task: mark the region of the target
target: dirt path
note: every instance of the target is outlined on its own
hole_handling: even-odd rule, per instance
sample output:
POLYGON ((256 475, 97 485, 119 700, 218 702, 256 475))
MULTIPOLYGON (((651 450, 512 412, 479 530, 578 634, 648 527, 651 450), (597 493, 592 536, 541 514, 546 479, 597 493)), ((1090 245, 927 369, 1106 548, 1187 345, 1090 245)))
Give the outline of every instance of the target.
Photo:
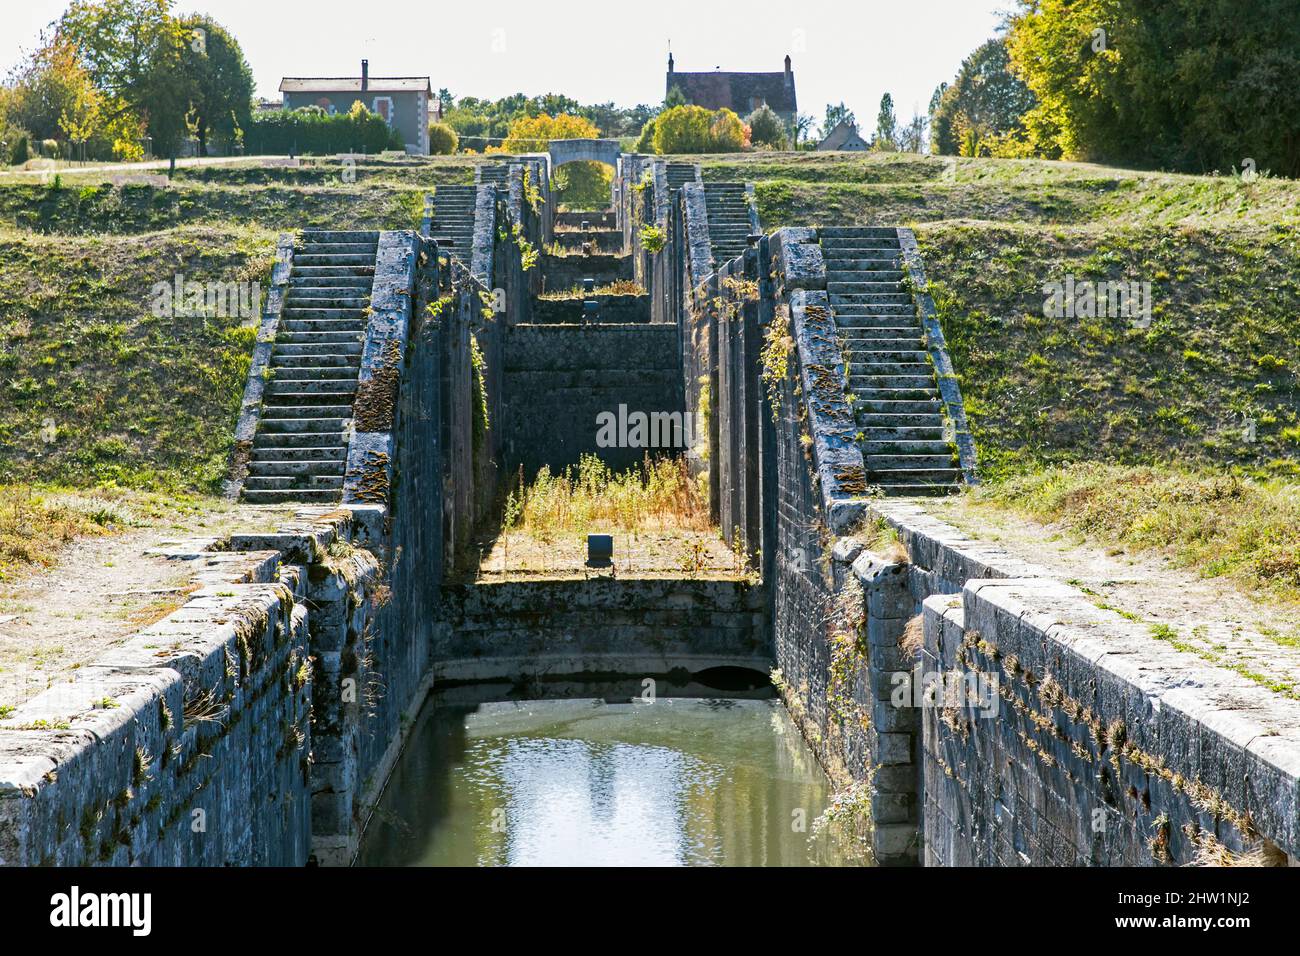
POLYGON ((1166 640, 1216 666, 1232 670, 1283 695, 1300 699, 1300 608, 1251 596, 1221 579, 1199 577, 1194 571, 1176 567, 1168 557, 1148 552, 1133 552, 1089 544, 1071 532, 1012 514, 966 496, 922 503, 926 511, 974 537, 1000 545, 1022 559, 1044 567, 1064 581, 1083 590, 1096 604, 1148 625, 1153 639, 1166 640))
POLYGON ((187 514, 175 521, 152 523, 107 536, 82 539, 62 551, 56 566, 19 576, 0 585, 0 713, 32 697, 178 607, 195 587, 193 564, 149 553, 151 549, 195 538, 218 538, 235 531, 271 530, 294 514, 295 508, 242 506, 215 502, 198 513, 187 514))

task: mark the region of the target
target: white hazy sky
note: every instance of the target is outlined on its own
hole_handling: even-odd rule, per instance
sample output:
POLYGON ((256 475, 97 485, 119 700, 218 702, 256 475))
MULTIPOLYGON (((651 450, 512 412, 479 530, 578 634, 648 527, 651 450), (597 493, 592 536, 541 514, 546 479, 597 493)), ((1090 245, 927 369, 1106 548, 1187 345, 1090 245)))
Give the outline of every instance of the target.
MULTIPOLYGON (((369 58, 372 75, 430 75, 434 89, 446 86, 453 94, 495 98, 514 93, 564 93, 584 103, 612 101, 621 106, 661 102, 669 41, 679 70, 780 71, 785 54, 792 55, 799 109, 821 120, 827 103, 845 101, 865 128, 872 128, 881 93, 892 92, 900 121, 909 118, 914 107, 924 112, 935 85, 954 76, 962 58, 993 33, 1012 0, 755 0, 713 3, 700 0, 658 0, 654 2, 521 2, 517 0, 447 0, 338 2, 329 0, 200 0, 176 4, 177 13, 200 12, 213 16, 237 37, 253 70, 259 96, 275 97, 281 75, 358 75, 360 58, 369 58)), ((7 70, 35 45, 38 33, 67 7, 67 0, 4 0, 0 5, 0 64, 7 70)))

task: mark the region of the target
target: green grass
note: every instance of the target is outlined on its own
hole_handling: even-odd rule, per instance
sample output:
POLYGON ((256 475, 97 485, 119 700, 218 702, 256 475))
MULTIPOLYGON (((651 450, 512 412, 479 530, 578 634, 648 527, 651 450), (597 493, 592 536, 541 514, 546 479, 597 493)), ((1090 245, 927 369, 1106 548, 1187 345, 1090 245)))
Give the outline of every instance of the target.
POLYGON ((1008 510, 1041 522, 1057 524, 1093 543, 1168 556, 1176 566, 1191 569, 1201 576, 1227 579, 1246 591, 1300 604, 1300 487, 1285 481, 1252 479, 1212 469, 1185 469, 1166 467, 1130 467, 1092 462, 1065 467, 1046 468, 977 489, 975 503, 1008 510))
POLYGON ((187 227, 144 236, 54 237, 0 230, 0 482, 48 481, 80 486, 116 486, 176 491, 215 491, 224 472, 256 332, 254 322, 238 318, 156 318, 152 313, 152 286, 181 272, 186 280, 264 282, 269 277, 275 233, 254 229, 187 227))

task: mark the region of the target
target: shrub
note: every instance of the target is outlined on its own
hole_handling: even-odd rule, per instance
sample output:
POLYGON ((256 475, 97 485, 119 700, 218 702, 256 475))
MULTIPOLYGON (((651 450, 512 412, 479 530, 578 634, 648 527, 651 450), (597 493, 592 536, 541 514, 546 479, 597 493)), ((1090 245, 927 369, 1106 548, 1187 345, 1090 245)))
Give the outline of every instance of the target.
POLYGON ((253 118, 247 133, 248 150, 254 154, 325 154, 349 151, 375 153, 390 149, 401 149, 405 146, 400 136, 380 117, 357 102, 349 113, 330 115, 315 106, 289 111, 285 110, 253 118))
POLYGON ((635 144, 634 149, 635 153, 641 153, 646 154, 655 152, 654 140, 656 124, 656 120, 652 117, 644 125, 640 135, 635 144))
POLYGON ((459 144, 459 138, 455 130, 445 123, 435 122, 429 125, 429 153, 436 155, 448 155, 456 152, 459 144))
POLYGON ((41 144, 42 153, 46 158, 57 159, 59 154, 59 149, 57 141, 53 139, 44 139, 41 144))
POLYGON ((694 153, 739 151, 747 145, 745 126, 734 112, 724 108, 714 113, 700 106, 689 105, 674 107, 663 112, 655 121, 653 139, 655 153, 694 153))
POLYGON ((766 104, 762 104, 747 117, 745 122, 751 129, 751 140, 754 145, 762 144, 775 149, 785 149, 787 142, 787 137, 785 125, 779 116, 766 104))
POLYGON ((28 140, 28 136, 21 136, 16 143, 12 151, 11 162, 14 165, 21 165, 26 163, 30 158, 28 140))

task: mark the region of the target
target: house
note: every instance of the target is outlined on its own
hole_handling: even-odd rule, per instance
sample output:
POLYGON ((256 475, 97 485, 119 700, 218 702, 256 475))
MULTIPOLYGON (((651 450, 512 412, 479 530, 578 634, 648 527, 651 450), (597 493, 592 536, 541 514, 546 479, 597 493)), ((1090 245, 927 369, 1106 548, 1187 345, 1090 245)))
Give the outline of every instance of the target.
POLYGON ((710 72, 675 72, 673 56, 669 53, 666 80, 666 97, 675 87, 679 90, 687 103, 713 110, 728 108, 743 118, 764 103, 780 116, 787 126, 793 128, 797 115, 797 104, 790 56, 785 56, 783 72, 724 72, 717 70, 710 72))
POLYGON ((816 145, 815 149, 819 151, 865 151, 869 149, 869 143, 860 136, 855 124, 845 118, 816 145))
POLYGON ((284 77, 280 85, 285 109, 291 110, 306 106, 320 106, 331 114, 348 112, 357 100, 382 117, 400 133, 408 154, 427 155, 429 151, 428 130, 428 116, 432 93, 430 77, 373 77, 369 75, 368 60, 362 59, 360 77, 284 77))

